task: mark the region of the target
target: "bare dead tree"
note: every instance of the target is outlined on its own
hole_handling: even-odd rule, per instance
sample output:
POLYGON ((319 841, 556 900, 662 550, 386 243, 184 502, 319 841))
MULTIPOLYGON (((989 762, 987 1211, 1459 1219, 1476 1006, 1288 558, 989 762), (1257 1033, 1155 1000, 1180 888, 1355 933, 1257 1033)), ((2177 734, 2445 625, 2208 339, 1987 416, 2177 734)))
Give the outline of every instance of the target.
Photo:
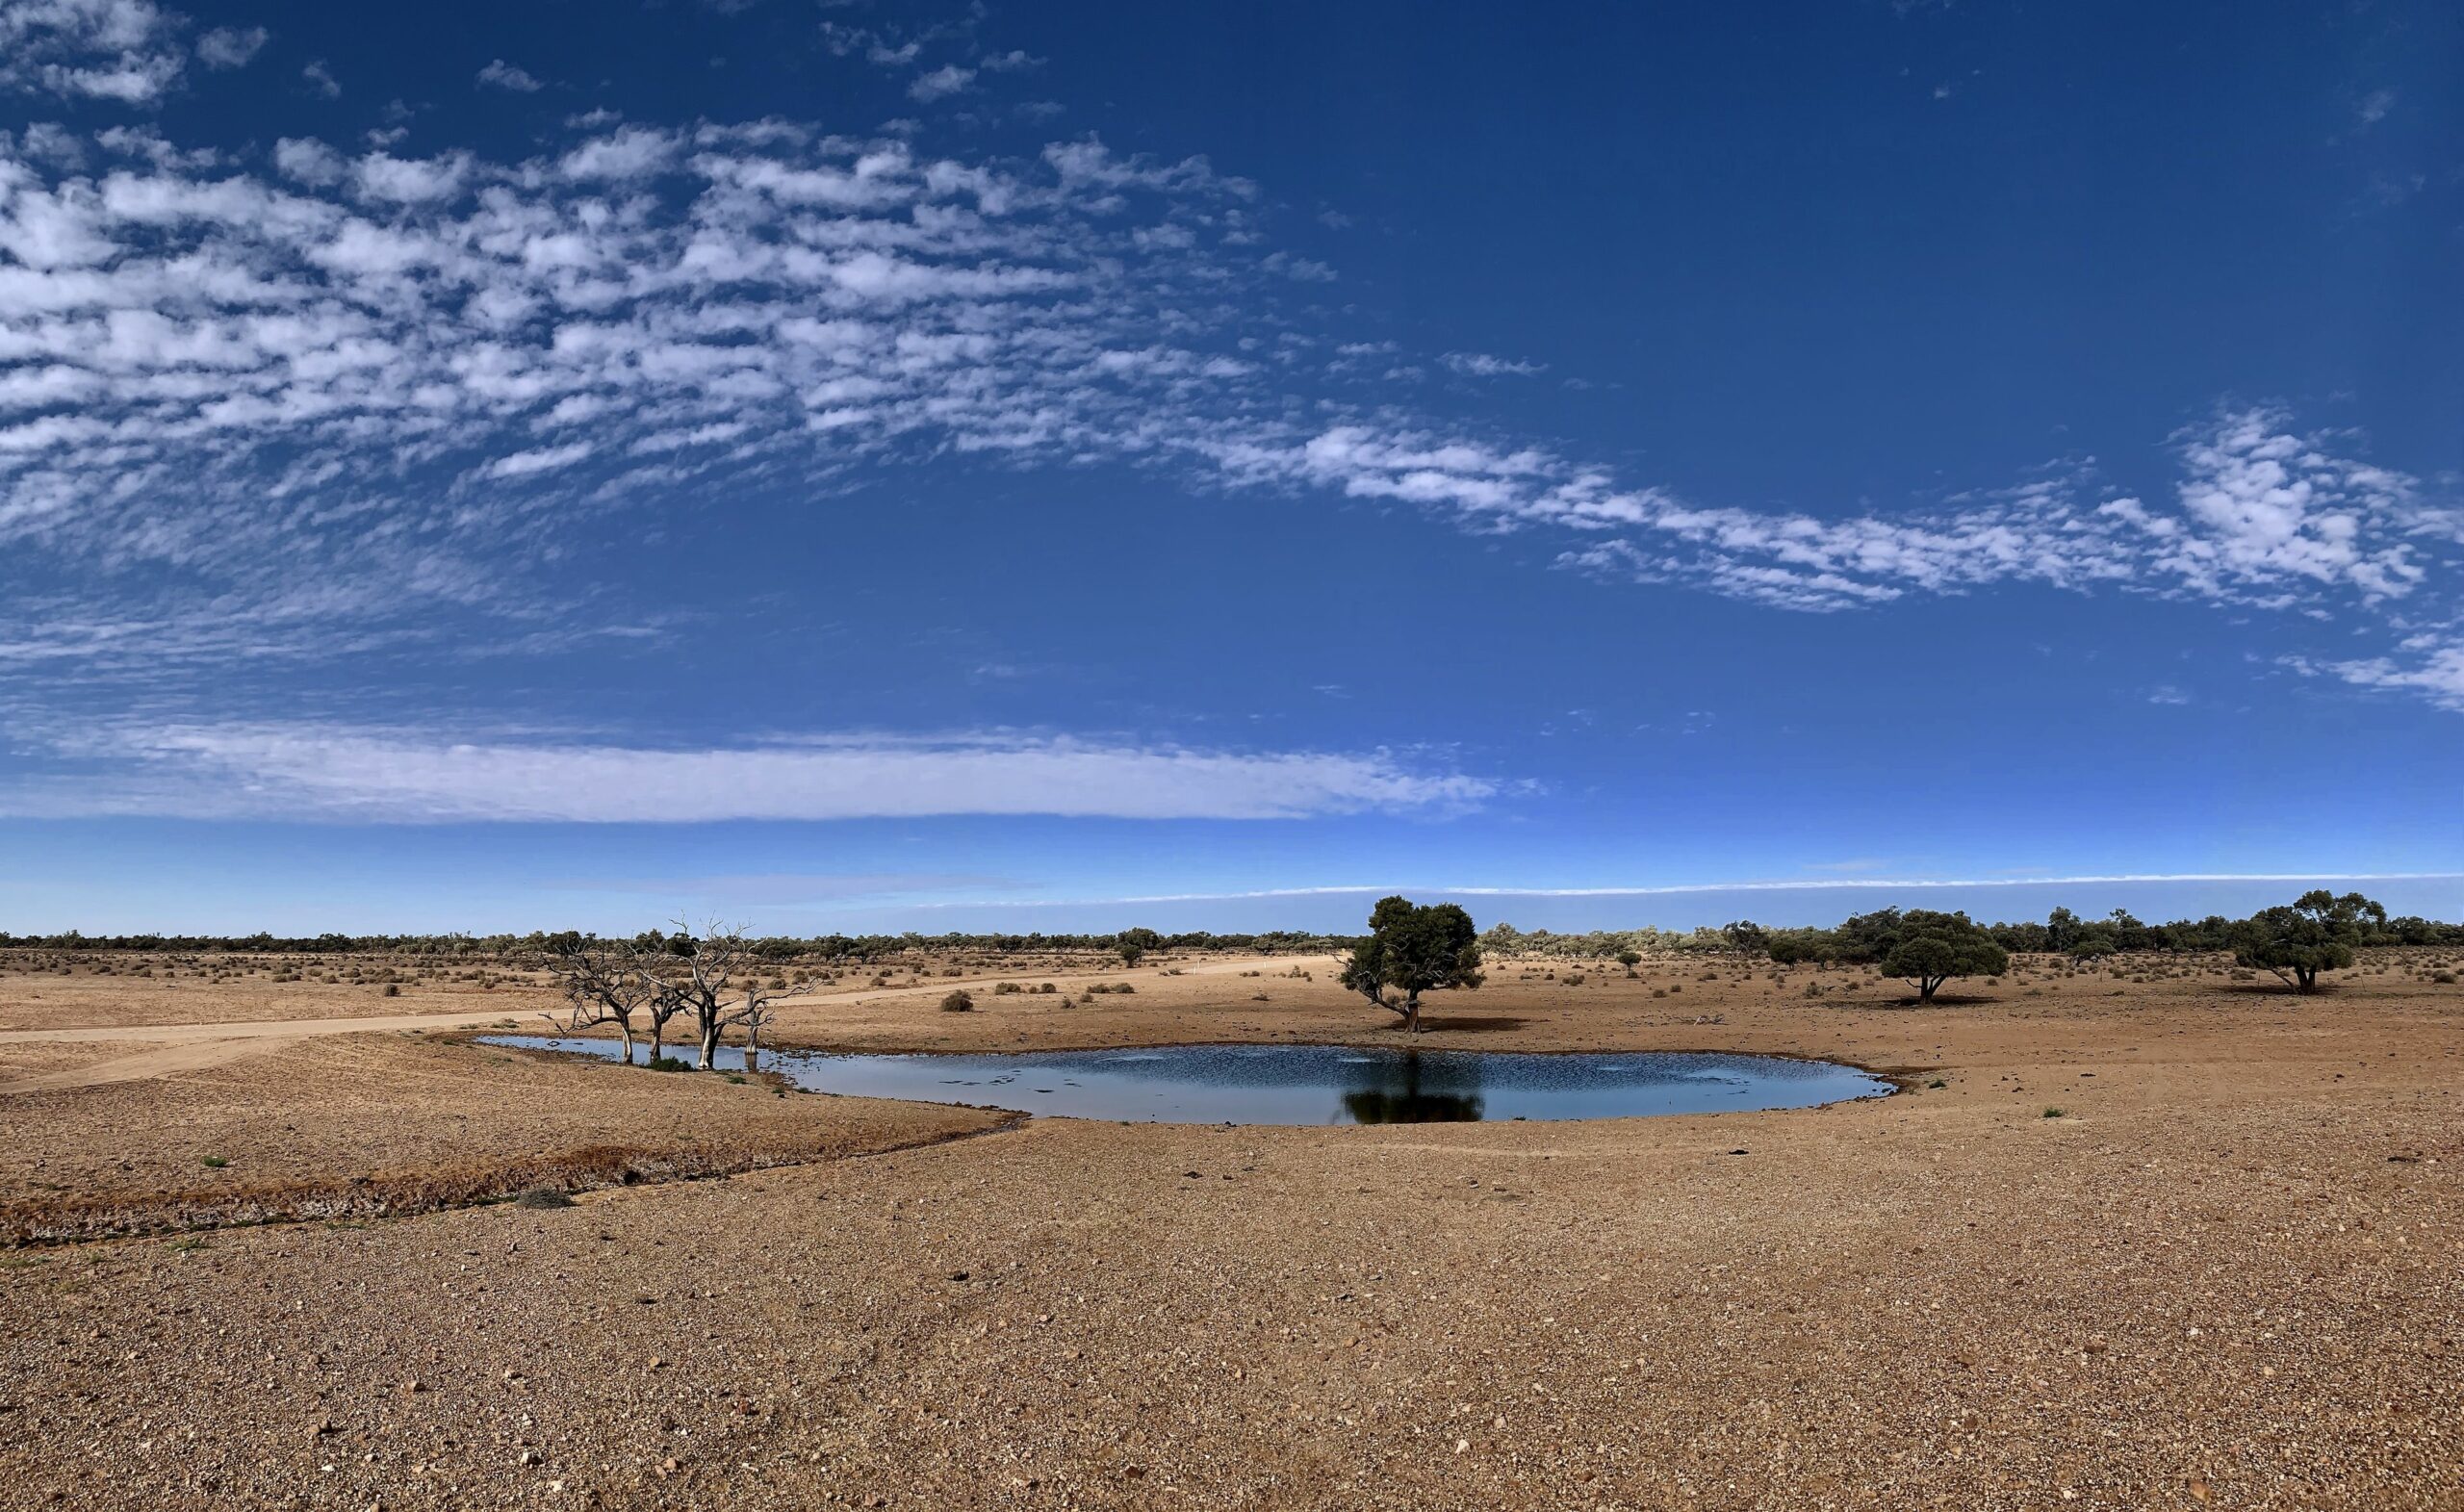
POLYGON ((731 948, 728 933, 714 919, 697 935, 686 921, 680 918, 664 951, 644 955, 644 970, 657 986, 660 1000, 674 1012, 692 1015, 700 1043, 698 1069, 711 1070, 740 953, 731 948))
POLYGON ((746 1031, 745 1067, 749 1071, 757 1069, 761 1033, 775 1018, 775 1004, 781 999, 807 995, 815 989, 815 984, 809 981, 783 987, 767 987, 749 978, 743 1000, 730 1015, 728 1022, 741 1025, 746 1031))
MULTIPOLYGON (((623 1040, 623 1063, 631 1065, 635 1017, 658 994, 657 985, 638 968, 638 953, 629 943, 606 941, 569 931, 549 938, 548 971, 566 1002, 565 1012, 542 1014, 559 1034, 578 1035, 595 1027, 615 1024, 623 1040)), ((654 1036, 652 1059, 656 1060, 656 1039, 654 1036)))
POLYGON ((811 984, 786 988, 762 988, 757 976, 760 964, 741 928, 709 920, 697 936, 681 918, 665 955, 644 954, 644 969, 658 989, 658 1000, 693 1016, 699 1041, 698 1069, 711 1070, 726 1029, 742 1023, 748 1028, 753 1055, 757 1057, 758 1029, 771 1019, 771 1007, 779 998, 801 995, 813 989, 811 984))
MULTIPOLYGON (((643 1007, 649 1026, 650 1053, 646 1064, 655 1066, 663 1057, 663 1042, 666 1025, 673 1019, 687 1011, 689 1005, 685 997, 645 966, 642 973, 653 985, 652 994, 643 1007)), ((654 953, 645 951, 643 960, 654 959, 654 953)))

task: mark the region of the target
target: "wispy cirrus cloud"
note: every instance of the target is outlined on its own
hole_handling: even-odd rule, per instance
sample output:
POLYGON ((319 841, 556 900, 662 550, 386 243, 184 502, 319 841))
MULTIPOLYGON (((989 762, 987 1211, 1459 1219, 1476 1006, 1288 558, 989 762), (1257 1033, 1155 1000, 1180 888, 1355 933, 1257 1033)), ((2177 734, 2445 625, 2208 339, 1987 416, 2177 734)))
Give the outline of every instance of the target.
POLYGON ((866 733, 721 748, 674 749, 498 736, 456 741, 394 729, 267 724, 200 725, 124 720, 81 725, 44 737, 55 769, 0 789, 0 817, 137 815, 408 823, 447 822, 680 823, 984 815, 1268 820, 1367 811, 1449 810, 1475 806, 1502 791, 1498 783, 1385 753, 1245 752, 989 732, 932 738, 866 733))
POLYGON ((2344 659, 2288 658, 2288 665, 2306 675, 2332 677, 2358 687, 2420 696, 2442 707, 2464 713, 2464 634, 2450 630, 2408 637, 2394 654, 2344 659))
POLYGON ((1481 352, 1449 351, 1439 359, 1446 368, 1461 375, 1485 377, 1492 376, 1531 376, 1546 371, 1546 364, 1511 359, 1481 352))
POLYGON ((549 882, 548 888, 583 893, 622 893, 661 900, 686 900, 717 906, 771 909, 913 899, 935 895, 1033 890, 1031 884, 1016 878, 976 873, 880 872, 872 873, 756 873, 635 877, 578 877, 549 882))
MULTIPOLYGON (((1366 898, 1399 890, 1444 896, 1547 899, 1646 897, 1714 893, 1830 893, 1845 891, 2017 889, 2061 885, 2225 883, 2325 884, 2358 882, 2446 881, 2464 877, 2456 872, 2128 873, 1951 879, 1833 878, 1569 887, 1447 884, 1424 882, 1299 886, 1208 893, 1155 894, 1110 899, 1070 901, 1153 903, 1360 895, 1366 898)), ((1046 907, 1045 900, 1020 900, 1019 907, 1046 907)))
MULTIPOLYGON (((1536 534, 1558 567, 1819 613, 2011 584, 2141 593, 2331 616, 2403 636, 2449 611, 2464 510, 2272 405, 2234 405, 2171 440, 2181 482, 2170 498, 2118 497, 2083 469, 1905 508, 1836 514, 1702 502, 1494 426, 1441 423, 1397 402, 1385 376, 1407 366, 1385 345, 1303 329, 1287 305, 1334 270, 1270 243, 1260 191, 1202 160, 1126 156, 1089 137, 1021 158, 932 151, 929 132, 847 136, 793 120, 664 124, 597 118, 530 158, 346 149, 302 135, 249 152, 183 146, 147 130, 35 128, 0 140, 0 576, 14 604, 70 597, 95 646, 137 646, 146 625, 191 618, 296 625, 317 614, 357 635, 407 632, 436 601, 519 615, 530 597, 517 562, 552 559, 574 519, 666 499, 768 489, 830 495, 913 461, 1065 467, 1097 461, 1159 471, 1196 490, 1272 488, 1407 506, 1476 531, 1536 534)), ((23 89, 49 65, 119 69, 122 57, 167 57, 186 23, 139 0, 0 0, 0 26, 39 43, 6 64, 23 89)), ((71 655, 80 635, 0 610, 0 653, 71 655)), ((2438 695, 2441 663, 2358 658, 2350 680, 2438 695)), ((928 39, 849 32, 833 42, 909 68, 928 39)), ((1537 365, 1458 350, 1436 360, 1473 375, 1537 372, 1537 365)), ((1036 61, 981 57, 971 45, 956 87, 1036 61)), ((201 656, 214 635, 169 637, 201 656)))
POLYGON ((2145 536, 2150 567, 2196 596, 2283 606, 2310 587, 2351 589, 2368 602, 2405 597, 2423 584, 2433 568, 2425 545, 2451 533, 2464 512, 2437 512, 2422 506, 2415 478, 2332 452, 2323 441, 2296 434, 2283 411, 2263 407, 2223 415, 2214 424, 2184 431, 2175 438, 2185 470, 2176 511, 2158 515, 2131 499, 2102 504, 2100 513, 2125 522, 2145 536))

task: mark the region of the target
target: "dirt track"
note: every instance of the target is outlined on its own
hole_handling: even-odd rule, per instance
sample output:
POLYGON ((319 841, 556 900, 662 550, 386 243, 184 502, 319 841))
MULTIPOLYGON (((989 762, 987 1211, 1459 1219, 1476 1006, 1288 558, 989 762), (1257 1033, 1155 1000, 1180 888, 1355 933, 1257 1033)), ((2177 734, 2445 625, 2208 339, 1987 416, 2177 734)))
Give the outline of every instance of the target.
MULTIPOLYGON (((0 1082, 0 1093, 78 1088, 162 1077, 224 1064, 290 1040, 338 1035, 474 1028, 531 1020, 553 1006, 552 998, 535 989, 491 1010, 410 1012, 358 1017, 253 1018, 216 1022, 131 1023, 42 1029, 0 1030, 0 1053, 14 1045, 145 1044, 146 1051, 0 1082)), ((935 981, 926 986, 839 990, 811 1000, 813 1004, 905 1003, 942 995, 956 987, 982 987, 1002 980, 993 974, 935 981)), ((1245 960, 1194 963, 1183 972, 1189 977, 1216 977, 1245 969, 1245 960)), ((1058 975, 1047 980, 1074 985, 1124 976, 1119 970, 1058 975)))

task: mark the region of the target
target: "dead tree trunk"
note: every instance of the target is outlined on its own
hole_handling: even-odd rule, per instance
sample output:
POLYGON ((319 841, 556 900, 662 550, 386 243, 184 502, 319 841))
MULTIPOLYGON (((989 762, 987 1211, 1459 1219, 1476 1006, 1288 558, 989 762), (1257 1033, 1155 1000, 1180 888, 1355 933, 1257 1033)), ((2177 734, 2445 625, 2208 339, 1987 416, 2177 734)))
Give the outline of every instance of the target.
POLYGON ((620 1031, 624 1064, 631 1064, 634 1034, 633 1015, 656 998, 656 984, 638 966, 638 956, 629 946, 606 943, 570 932, 552 940, 548 968, 567 1003, 567 1014, 561 1023, 553 1013, 545 1016, 563 1034, 580 1035, 593 1028, 612 1025, 620 1031))

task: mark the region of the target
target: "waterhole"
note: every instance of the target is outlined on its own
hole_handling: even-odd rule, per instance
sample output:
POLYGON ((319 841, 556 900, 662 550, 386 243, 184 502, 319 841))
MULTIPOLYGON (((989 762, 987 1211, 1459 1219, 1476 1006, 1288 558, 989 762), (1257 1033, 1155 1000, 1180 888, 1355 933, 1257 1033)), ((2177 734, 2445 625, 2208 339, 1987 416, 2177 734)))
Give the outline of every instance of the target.
MULTIPOLYGON (((1857 1068, 1830 1063, 1719 1053, 1553 1054, 1285 1045, 1202 1046, 1001 1054, 857 1055, 764 1051, 758 1064, 803 1088, 831 1093, 994 1107, 1044 1115, 1134 1121, 1300 1125, 1500 1120, 1560 1120, 1795 1108, 1886 1094, 1890 1084, 1857 1068)), ((615 1058, 622 1046, 606 1039, 491 1036, 483 1042, 615 1058)), ((720 1070, 741 1069, 742 1051, 722 1050, 720 1070)))

